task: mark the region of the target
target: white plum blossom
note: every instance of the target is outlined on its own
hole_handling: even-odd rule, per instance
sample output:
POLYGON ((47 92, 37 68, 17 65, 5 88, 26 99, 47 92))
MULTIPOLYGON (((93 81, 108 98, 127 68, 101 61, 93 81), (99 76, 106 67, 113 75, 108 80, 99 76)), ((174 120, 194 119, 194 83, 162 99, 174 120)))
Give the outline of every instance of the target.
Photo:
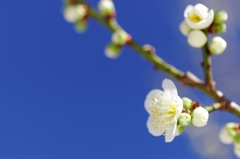
POLYGON ((206 43, 208 39, 204 32, 203 32, 200 30, 194 30, 190 32, 188 36, 188 41, 189 45, 196 48, 200 48, 204 46, 206 43))
POLYGON ((184 15, 186 22, 190 28, 195 29, 203 29, 209 27, 212 23, 214 19, 214 11, 212 9, 210 10, 205 6, 202 4, 196 4, 195 6, 189 5, 186 8, 184 12, 184 15))
POLYGON ((193 118, 192 119, 192 124, 197 127, 202 127, 206 125, 208 120, 209 114, 209 112, 204 108, 200 106, 200 107, 195 108, 192 113, 193 118))
POLYGON ((209 50, 210 50, 212 54, 217 54, 215 55, 221 54, 223 53, 227 46, 227 42, 222 38, 219 36, 214 37, 211 41, 209 46, 209 50))
POLYGON ((183 108, 183 104, 181 99, 178 95, 177 89, 172 81, 168 79, 164 79, 162 83, 163 91, 158 89, 155 89, 149 92, 144 103, 145 108, 148 113, 149 113, 149 117, 147 121, 147 127, 149 132, 154 136, 158 136, 165 135, 165 142, 171 142, 174 138, 176 133, 177 127, 177 121, 180 114, 181 113, 183 108))

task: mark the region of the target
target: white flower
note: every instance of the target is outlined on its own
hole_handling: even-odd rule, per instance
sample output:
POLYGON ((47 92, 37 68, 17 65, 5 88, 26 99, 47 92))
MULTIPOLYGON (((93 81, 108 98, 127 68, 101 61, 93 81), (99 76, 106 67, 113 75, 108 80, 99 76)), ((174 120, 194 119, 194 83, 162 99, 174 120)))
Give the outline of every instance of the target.
POLYGON ((235 147, 234 148, 234 153, 239 159, 240 157, 240 149, 235 147))
POLYGON ((208 120, 209 115, 208 111, 204 108, 200 106, 200 107, 195 108, 193 112, 192 113, 193 118, 192 119, 192 124, 197 127, 202 127, 206 125, 208 120))
POLYGON ((180 24, 179 28, 181 32, 183 35, 187 36, 191 30, 191 29, 188 25, 185 20, 180 24))
POLYGON ((227 128, 226 127, 225 125, 220 131, 219 136, 220 141, 225 144, 232 144, 234 140, 232 136, 230 136, 227 128))
POLYGON ((225 40, 219 36, 217 36, 213 38, 210 43, 209 48, 209 49, 212 54, 219 54, 223 53, 227 46, 227 44, 225 40))
POLYGON ((64 17, 67 22, 73 23, 77 21, 78 20, 80 20, 86 15, 87 11, 85 7, 83 5, 79 4, 77 5, 73 5, 67 6, 64 10, 64 17))
POLYGON ((150 91, 146 97, 144 104, 146 110, 149 114, 150 115, 147 122, 147 127, 149 132, 154 136, 159 136, 164 134, 165 136, 165 142, 170 142, 174 139, 177 127, 177 120, 183 108, 183 104, 181 99, 178 95, 177 89, 172 81, 168 79, 164 79, 162 83, 163 91, 156 89, 150 91))
POLYGON ((185 10, 184 15, 186 22, 189 26, 190 28, 197 29, 203 29, 209 27, 213 21, 214 17, 214 11, 212 10, 208 11, 210 10, 205 6, 202 4, 196 4, 195 6, 189 5, 187 6, 185 10))
POLYGON ((189 45, 196 48, 200 48, 204 46, 206 43, 208 39, 206 35, 200 30, 194 30, 190 32, 188 36, 188 41, 189 45))
POLYGON ((115 8, 114 4, 112 0, 100 0, 98 4, 98 7, 101 13, 105 15, 107 15, 114 14, 115 10, 115 8))

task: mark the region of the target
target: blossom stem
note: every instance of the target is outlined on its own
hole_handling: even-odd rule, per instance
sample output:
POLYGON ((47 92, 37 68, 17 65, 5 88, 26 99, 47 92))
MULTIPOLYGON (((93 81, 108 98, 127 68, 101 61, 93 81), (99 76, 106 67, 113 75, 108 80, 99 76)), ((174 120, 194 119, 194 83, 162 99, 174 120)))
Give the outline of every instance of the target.
MULTIPOLYGON (((155 66, 155 69, 161 71, 165 73, 171 77, 181 82, 183 85, 193 87, 200 90, 209 96, 217 102, 221 102, 222 106, 221 110, 225 110, 239 117, 240 117, 240 106, 236 105, 232 106, 231 101, 220 93, 220 94, 217 92, 221 92, 211 85, 210 84, 211 88, 196 76, 190 72, 183 72, 171 65, 167 63, 161 58, 158 55, 149 53, 148 51, 144 50, 144 48, 134 40, 132 38, 131 42, 130 42, 126 44, 130 47, 155 66)), ((117 23, 117 22, 112 19, 110 20, 102 15, 96 11, 84 0, 67 0, 71 1, 71 5, 72 4, 80 3, 86 5, 88 9, 89 18, 91 17, 99 22, 113 32, 114 32, 121 28, 117 23)), ((204 61, 206 61, 206 63, 211 64, 211 58, 206 45, 203 50, 204 52, 204 61)), ((206 69, 208 67, 203 67, 205 68, 206 79, 213 81, 212 80, 212 73, 211 69, 206 69)))
MULTIPOLYGON (((213 81, 212 73, 211 60, 211 54, 208 48, 208 42, 206 42, 206 44, 202 47, 203 61, 204 59, 203 63, 203 67, 205 79, 205 82, 208 86, 208 84, 211 85, 213 81)), ((207 30, 204 30, 205 35, 208 36, 207 30)))

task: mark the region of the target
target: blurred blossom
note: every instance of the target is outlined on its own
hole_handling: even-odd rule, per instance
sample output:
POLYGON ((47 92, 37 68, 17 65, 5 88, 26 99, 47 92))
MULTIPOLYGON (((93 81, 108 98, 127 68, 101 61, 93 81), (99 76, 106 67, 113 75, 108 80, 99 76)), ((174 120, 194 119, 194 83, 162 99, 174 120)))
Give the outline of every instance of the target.
POLYGON ((196 4, 195 6, 189 5, 186 8, 184 12, 184 16, 187 24, 188 24, 190 28, 197 29, 203 29, 209 27, 213 21, 214 17, 214 12, 213 10, 209 10, 207 7, 202 4, 196 4))

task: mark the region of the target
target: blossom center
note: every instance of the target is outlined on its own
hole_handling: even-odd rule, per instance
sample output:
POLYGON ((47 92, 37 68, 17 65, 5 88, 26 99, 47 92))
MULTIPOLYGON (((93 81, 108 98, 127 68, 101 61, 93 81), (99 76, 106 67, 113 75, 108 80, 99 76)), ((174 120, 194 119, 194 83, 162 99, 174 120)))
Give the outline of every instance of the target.
POLYGON ((175 120, 175 116, 177 113, 177 108, 175 104, 169 103, 162 105, 162 100, 156 101, 158 99, 154 98, 153 101, 155 101, 151 107, 149 108, 150 110, 150 115, 152 119, 151 121, 152 125, 155 129, 159 129, 163 131, 163 132, 173 127, 174 126, 173 124, 175 120), (157 104, 161 104, 160 106, 157 105, 157 104))
POLYGON ((191 22, 197 23, 203 20, 202 19, 199 15, 198 15, 195 13, 194 13, 190 15, 189 18, 191 22))

